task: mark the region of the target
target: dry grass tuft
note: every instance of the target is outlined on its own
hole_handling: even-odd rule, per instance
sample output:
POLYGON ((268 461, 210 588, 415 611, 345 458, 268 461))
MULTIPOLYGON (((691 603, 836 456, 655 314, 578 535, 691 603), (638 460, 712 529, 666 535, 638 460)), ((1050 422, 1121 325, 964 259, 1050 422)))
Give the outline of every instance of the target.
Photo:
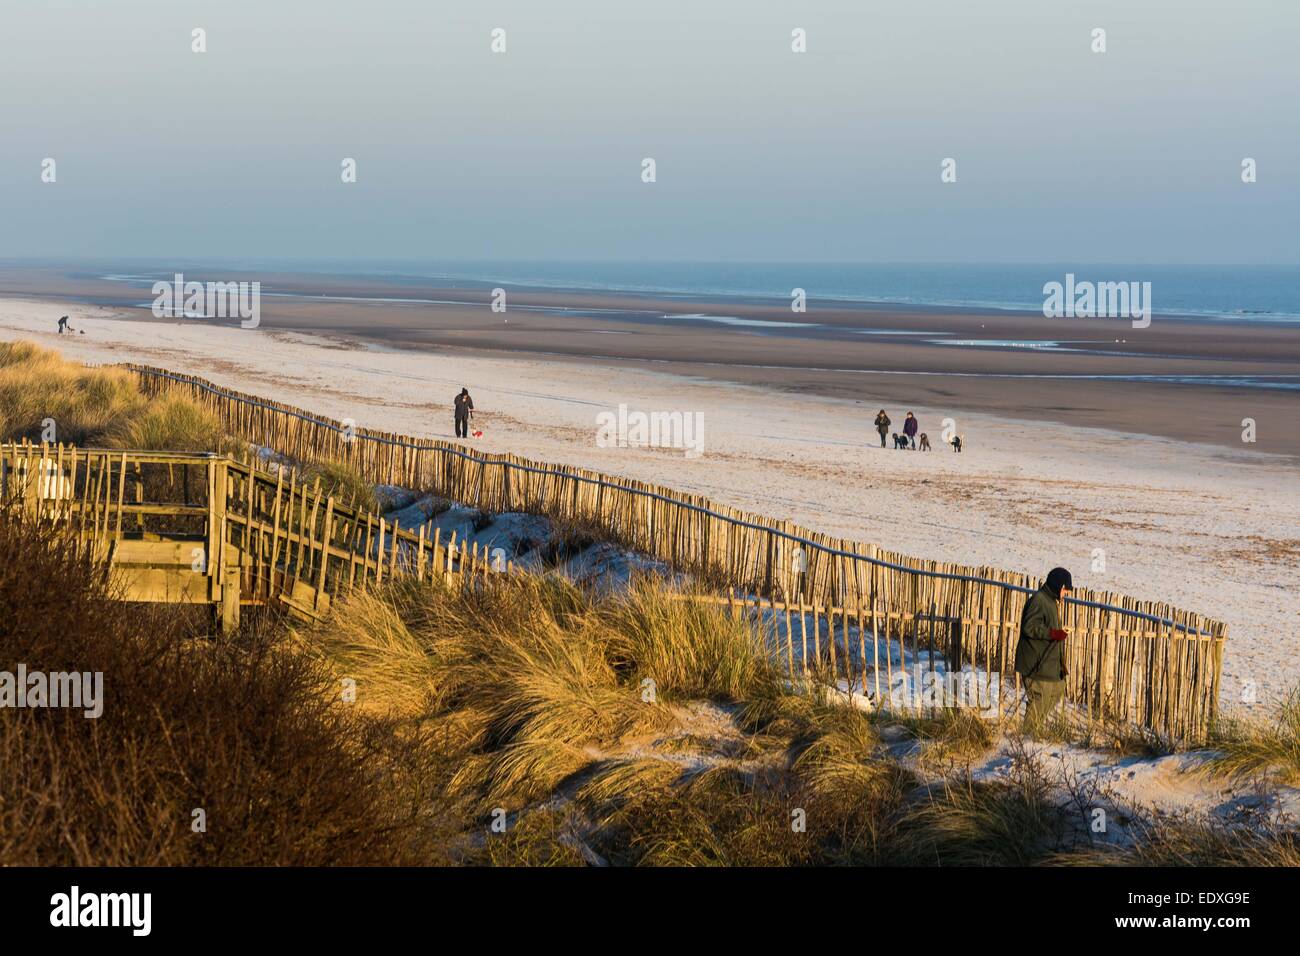
POLYGON ((377 597, 357 596, 341 604, 332 619, 304 636, 307 644, 319 647, 337 673, 352 672, 361 688, 370 685, 385 707, 421 717, 448 736, 448 745, 464 759, 446 782, 448 794, 484 812, 498 806, 517 808, 549 792, 627 736, 668 727, 674 718, 662 703, 643 701, 639 686, 616 668, 613 634, 586 594, 568 582, 553 577, 499 576, 468 589, 399 582, 377 597))
POLYGON ((236 446, 225 436, 217 416, 192 399, 177 393, 145 398, 130 373, 121 368, 92 368, 63 359, 58 353, 29 342, 0 343, 0 440, 28 439, 39 443, 46 434, 46 421, 54 421, 54 441, 85 446, 224 453, 236 446))
POLYGON ((103 443, 110 447, 144 450, 231 453, 241 446, 226 436, 218 417, 193 399, 177 394, 165 394, 153 400, 133 415, 119 419, 102 437, 103 443))
POLYGON ((719 767, 690 777, 684 782, 631 794, 598 817, 598 851, 614 864, 676 866, 770 866, 803 864, 815 859, 816 841, 809 833, 792 828, 792 812, 800 804, 788 790, 768 787, 732 769, 719 767))
POLYGON ((834 798, 845 805, 868 797, 887 774, 888 760, 881 759, 879 738, 869 718, 855 709, 827 707, 823 710, 816 735, 802 747, 794 762, 794 769, 814 795, 834 798))
POLYGON ((680 699, 695 698, 738 700, 772 692, 777 683, 777 670, 756 642, 753 631, 743 619, 726 613, 722 606, 701 600, 676 599, 662 581, 648 576, 637 581, 626 596, 610 605, 606 617, 616 664, 640 680, 653 679, 657 693, 680 699))
POLYGON ((1232 777, 1242 777, 1254 774, 1272 774, 1279 782, 1293 784, 1300 781, 1300 691, 1292 691, 1272 721, 1237 719, 1222 720, 1214 729, 1210 743, 1219 753, 1206 765, 1209 770, 1232 777))
POLYGON ((361 591, 348 597, 346 614, 336 615, 330 627, 314 628, 306 642, 314 651, 330 659, 340 677, 356 679, 356 704, 365 712, 404 718, 418 717, 426 713, 437 691, 438 669, 427 648, 412 632, 403 617, 401 599, 410 595, 394 589, 384 596, 361 591))
POLYGON ((488 833, 477 845, 463 856, 461 862, 467 865, 527 867, 573 867, 589 865, 590 861, 583 851, 585 844, 578 832, 579 825, 571 813, 563 809, 540 808, 521 815, 502 834, 488 833))
POLYGON ((347 464, 335 462, 314 462, 306 465, 299 473, 300 481, 310 484, 319 479, 322 494, 331 495, 340 503, 368 510, 379 510, 381 503, 374 485, 364 479, 356 468, 347 464))
POLYGON ((1172 741, 1157 731, 1127 722, 1113 719, 1097 720, 1082 722, 1076 733, 1071 736, 1070 741, 1081 746, 1106 750, 1125 756, 1158 757, 1172 754, 1175 749, 1172 741))
POLYGON ((1036 766, 1019 763, 1009 780, 987 783, 977 782, 968 777, 946 783, 924 803, 905 816, 890 844, 892 862, 905 865, 1020 866, 1044 863, 1089 841, 1065 808, 1057 801, 1053 786, 1036 766))
POLYGON ((911 737, 924 744, 920 759, 923 765, 940 770, 961 766, 969 766, 975 761, 987 755, 997 743, 999 731, 997 724, 983 718, 979 714, 963 708, 946 708, 928 717, 906 719, 898 721, 911 737))
POLYGON ((0 343, 0 438, 41 440, 47 419, 53 419, 56 431, 54 440, 81 445, 101 443, 112 428, 141 412, 147 403, 127 371, 113 368, 92 369, 64 360, 58 353, 27 342, 0 343))

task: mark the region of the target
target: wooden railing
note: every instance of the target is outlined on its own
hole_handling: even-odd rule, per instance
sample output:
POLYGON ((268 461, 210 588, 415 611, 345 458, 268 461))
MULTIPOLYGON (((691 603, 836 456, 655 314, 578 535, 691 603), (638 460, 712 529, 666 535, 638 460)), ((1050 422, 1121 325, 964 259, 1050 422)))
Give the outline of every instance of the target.
POLYGON ((261 470, 251 463, 217 455, 76 448, 25 443, 0 444, 0 500, 20 499, 33 513, 65 523, 97 556, 111 563, 119 597, 129 601, 210 604, 224 632, 238 627, 241 606, 277 603, 309 618, 322 615, 341 591, 376 584, 397 573, 419 577, 486 572, 493 569, 484 550, 448 535, 403 529, 373 512, 349 507, 322 492, 318 480, 305 484, 290 469, 261 470))

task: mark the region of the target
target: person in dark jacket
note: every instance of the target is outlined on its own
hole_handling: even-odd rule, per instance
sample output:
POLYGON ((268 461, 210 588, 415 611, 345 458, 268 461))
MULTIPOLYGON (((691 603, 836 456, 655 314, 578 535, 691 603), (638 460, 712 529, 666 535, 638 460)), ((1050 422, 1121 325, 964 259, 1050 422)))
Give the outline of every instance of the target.
POLYGON ((880 436, 880 442, 882 448, 886 447, 887 438, 891 422, 884 409, 881 409, 875 419, 875 426, 880 436))
POLYGON ((474 405, 466 387, 454 399, 454 410, 456 437, 461 438, 468 438, 469 422, 474 410, 474 405))
POLYGON ((1066 670, 1064 662, 1064 643, 1068 633, 1060 627, 1060 607, 1066 595, 1072 588, 1072 578, 1068 570, 1058 567, 1050 571, 1041 588, 1028 599, 1022 613, 1020 633, 1015 655, 1015 670, 1024 679, 1028 700, 1024 728, 1030 735, 1036 734, 1044 722, 1056 709, 1064 698, 1066 670))
POLYGON ((918 422, 913 413, 909 411, 906 416, 904 427, 904 432, 911 444, 912 451, 916 449, 916 437, 918 429, 918 422))

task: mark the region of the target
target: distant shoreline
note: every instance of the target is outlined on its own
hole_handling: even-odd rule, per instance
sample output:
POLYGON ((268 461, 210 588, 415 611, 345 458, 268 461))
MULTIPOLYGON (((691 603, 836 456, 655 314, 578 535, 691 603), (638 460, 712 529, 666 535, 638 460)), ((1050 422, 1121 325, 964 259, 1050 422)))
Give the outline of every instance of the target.
MULTIPOLYGON (((94 261, 59 263, 0 260, 0 276, 35 272, 57 279, 148 289, 154 279, 170 279, 176 270, 222 278, 262 279, 291 276, 300 282, 303 297, 314 297, 310 286, 355 286, 387 291, 374 297, 396 303, 413 301, 404 291, 415 288, 470 294, 502 287, 521 294, 655 299, 670 303, 704 302, 737 307, 789 308, 790 295, 783 291, 689 285, 694 276, 652 283, 627 278, 598 281, 577 277, 579 265, 562 279, 545 279, 531 274, 527 263, 467 264, 463 271, 370 270, 343 262, 329 268, 236 262, 178 260, 161 268, 158 261, 94 261)), ((943 274, 944 266, 898 265, 903 278, 893 281, 907 283, 909 271, 921 273, 902 294, 849 294, 826 286, 826 278, 815 273, 830 267, 792 264, 772 267, 798 276, 800 269, 811 269, 815 274, 798 278, 812 305, 825 309, 956 315, 1006 314, 1024 316, 1042 315, 1042 306, 1035 301, 1019 302, 966 289, 927 294, 919 287, 943 274)), ((1300 304, 1279 308, 1235 306, 1217 308, 1172 307, 1158 304, 1172 279, 1166 276, 1157 280, 1161 285, 1151 312, 1158 319, 1203 323, 1266 326, 1300 325, 1300 304)), ((1067 271, 1092 279, 1123 280, 1156 275, 1170 266, 1077 265, 1020 266, 1016 288, 1040 287, 1043 279, 1060 280, 1067 271)), ((1284 287, 1300 290, 1300 266, 1261 266, 1205 267, 1210 270, 1241 269, 1235 288, 1243 290, 1254 282, 1258 270, 1284 287), (1294 273, 1279 280, 1275 273, 1294 273)), ((78 300, 104 305, 121 304, 115 293, 106 290, 78 300)), ((979 272, 977 267, 954 265, 953 269, 979 272)), ((846 281, 842 275, 831 280, 831 285, 846 281)), ((681 264, 665 264, 664 269, 681 268, 681 264)), ((1222 282, 1212 287, 1222 295, 1222 282)), ((1014 268, 990 265, 989 270, 1014 268)), ((717 264, 725 272, 729 264, 717 264)))
MULTIPOLYGON (((238 273, 224 272, 222 280, 254 279, 262 283, 261 332, 318 334, 359 347, 531 359, 547 362, 654 369, 717 381, 866 402, 886 401, 1148 434, 1242 450, 1300 457, 1300 326, 1276 322, 1233 321, 1160 319, 1141 331, 1120 319, 1050 319, 1032 312, 883 306, 811 300, 805 313, 792 313, 789 302, 676 296, 672 297, 508 288, 506 313, 491 310, 492 289, 391 282, 383 278, 297 273, 238 273), (1257 424, 1257 444, 1242 443, 1242 422, 1248 418, 1257 424)), ((178 320, 154 318, 146 308, 151 286, 102 280, 89 272, 0 268, 0 296, 11 299, 90 303, 123 320, 158 326, 161 342, 178 320)), ((189 278, 211 278, 213 273, 191 272, 189 278)))

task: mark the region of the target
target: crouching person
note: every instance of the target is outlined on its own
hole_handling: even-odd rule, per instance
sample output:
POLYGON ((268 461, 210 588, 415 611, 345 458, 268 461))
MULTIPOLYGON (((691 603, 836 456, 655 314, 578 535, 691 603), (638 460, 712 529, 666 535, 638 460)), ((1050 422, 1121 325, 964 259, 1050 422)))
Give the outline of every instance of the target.
POLYGON ((1072 588, 1072 577, 1066 569, 1057 567, 1052 570, 1043 584, 1026 602, 1022 615, 1020 633, 1015 656, 1015 670, 1024 679, 1028 698, 1024 729, 1031 736, 1037 735, 1064 698, 1066 670, 1064 660, 1064 642, 1068 634, 1060 627, 1060 607, 1066 595, 1072 588))

